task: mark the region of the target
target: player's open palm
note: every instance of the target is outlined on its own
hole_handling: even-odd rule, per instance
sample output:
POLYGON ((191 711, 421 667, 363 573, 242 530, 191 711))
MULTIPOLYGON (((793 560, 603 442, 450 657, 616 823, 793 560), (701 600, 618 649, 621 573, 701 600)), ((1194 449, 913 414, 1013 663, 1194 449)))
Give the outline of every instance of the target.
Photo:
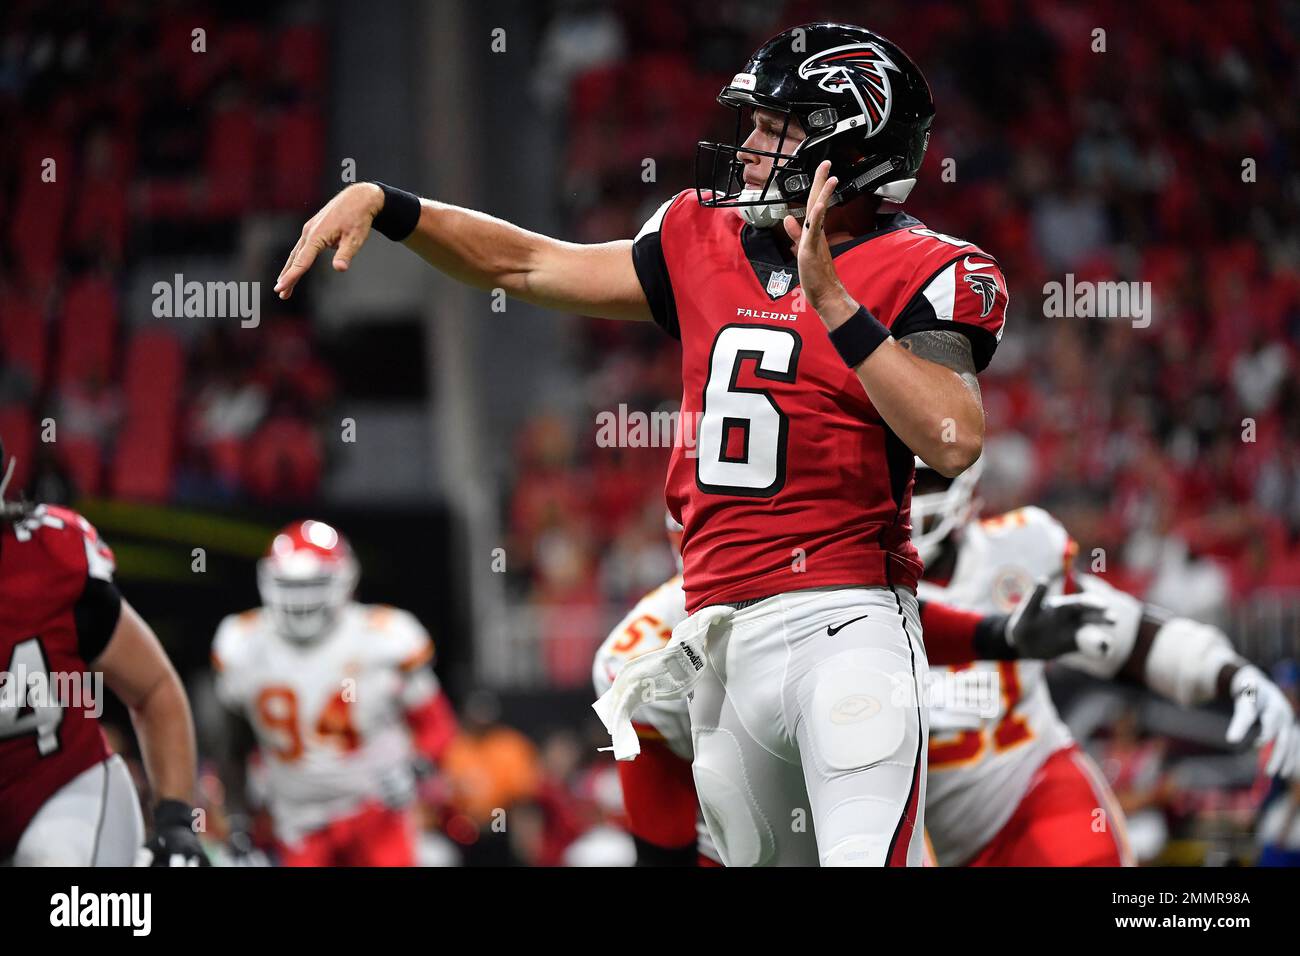
POLYGON ((301 235, 280 273, 274 289, 282 300, 289 298, 298 281, 312 265, 320 252, 328 247, 336 250, 332 263, 335 271, 347 271, 351 261, 368 236, 374 219, 383 206, 384 194, 376 185, 359 182, 341 191, 304 225, 301 235))
MULTIPOLYGON (((826 320, 828 308, 847 297, 836 272, 825 231, 825 220, 838 182, 837 178, 829 175, 831 163, 824 160, 817 168, 810 191, 804 219, 802 224, 793 216, 786 216, 784 223, 787 234, 796 245, 800 284, 810 306, 826 320)), ((836 317, 839 321, 828 321, 828 325, 837 325, 846 315, 836 317)))

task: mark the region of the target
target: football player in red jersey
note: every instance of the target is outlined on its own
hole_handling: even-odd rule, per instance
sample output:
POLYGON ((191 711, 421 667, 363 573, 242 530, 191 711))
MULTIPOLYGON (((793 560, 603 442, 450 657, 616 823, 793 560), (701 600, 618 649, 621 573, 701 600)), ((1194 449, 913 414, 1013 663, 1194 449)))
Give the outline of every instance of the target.
POLYGON ((121 758, 109 751, 98 720, 95 675, 128 706, 155 799, 155 834, 143 855, 152 865, 208 865, 193 827, 192 794, 196 768, 193 722, 183 687, 155 635, 115 587, 113 554, 83 517, 65 508, 4 502, 4 491, 13 468, 0 447, 0 624, 0 858, 18 866, 131 866, 142 856, 143 823, 133 782, 121 758))
MULTIPOLYGON (((894 43, 862 27, 816 22, 787 31, 765 43, 718 96, 738 117, 736 142, 700 144, 697 185, 666 202, 633 240, 577 246, 378 183, 351 185, 307 222, 275 285, 285 299, 322 250, 334 247, 333 267, 345 271, 372 229, 407 246, 453 278, 552 308, 615 319, 654 321, 682 343, 683 419, 698 422, 696 455, 675 447, 666 487, 669 510, 682 522, 686 619, 666 652, 699 678, 692 695, 693 775, 710 833, 727 864, 916 865, 922 854, 926 728, 919 704, 927 666, 915 591, 922 567, 910 539, 909 505, 914 453, 946 475, 957 475, 980 456, 984 414, 975 375, 989 362, 1001 335, 1007 302, 1006 282, 995 260, 970 243, 934 232, 897 209, 916 182, 934 114, 930 90, 919 69, 894 43), (911 703, 894 703, 897 680, 912 685, 911 703)), ((626 758, 630 725, 621 713, 615 754, 626 758)), ((667 677, 650 685, 675 694, 682 688, 667 677)))
MULTIPOLYGON (((640 706, 632 728, 639 741, 638 759, 619 761, 618 768, 628 831, 634 839, 638 866, 721 866, 720 857, 702 820, 692 774, 693 748, 688 701, 680 697, 640 706)), ((998 665, 1013 666, 1022 659, 1030 667, 1044 659, 1079 649, 1078 632, 1092 616, 1079 614, 1080 603, 1048 605, 1045 584, 1032 593, 1027 588, 1024 600, 986 614, 925 600, 918 601, 932 665, 968 665, 974 655, 1000 658, 998 665), (1034 614, 1035 598, 1043 598, 1034 614)), ((598 695, 605 696, 629 663, 660 650, 670 641, 673 631, 687 616, 682 577, 679 573, 643 597, 621 620, 597 650, 593 664, 593 682, 598 695)), ((669 541, 680 572, 681 527, 670 514, 665 517, 669 541)))

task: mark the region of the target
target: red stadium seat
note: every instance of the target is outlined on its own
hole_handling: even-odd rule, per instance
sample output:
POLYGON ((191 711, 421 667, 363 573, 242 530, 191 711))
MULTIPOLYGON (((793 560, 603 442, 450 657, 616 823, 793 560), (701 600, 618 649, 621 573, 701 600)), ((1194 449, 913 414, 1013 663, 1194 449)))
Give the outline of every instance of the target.
POLYGON ((7 497, 17 497, 18 490, 26 486, 31 475, 37 434, 37 424, 30 409, 26 405, 11 404, 0 407, 0 436, 3 440, 6 456, 15 459, 15 471, 7 493, 7 497))
POLYGON ((78 495, 97 495, 103 490, 103 476, 104 464, 103 451, 98 440, 90 436, 65 436, 61 435, 55 444, 55 455, 68 471, 78 495))
POLYGON ((60 314, 58 330, 59 354, 56 376, 57 384, 64 385, 96 375, 112 378, 118 315, 115 290, 111 282, 103 276, 87 274, 77 279, 68 287, 60 314))
POLYGON ((323 124, 318 113, 312 109, 298 109, 277 115, 271 125, 271 148, 272 188, 270 198, 273 205, 281 209, 305 209, 319 197, 322 165, 323 124))
POLYGON ((47 370, 49 337, 47 324, 36 296, 11 292, 0 298, 0 354, 5 364, 25 369, 32 379, 33 386, 38 392, 44 382, 47 370))
POLYGON ((217 111, 209 124, 208 145, 206 161, 208 190, 205 214, 214 219, 231 218, 252 209, 255 199, 256 171, 259 159, 257 121, 254 111, 242 104, 217 111))
POLYGON ((294 25, 283 30, 278 39, 275 59, 276 65, 285 76, 305 92, 322 89, 324 74, 324 39, 320 28, 312 25, 294 25))
POLYGON ((164 501, 170 494, 177 453, 177 425, 185 364, 183 346, 177 336, 162 327, 154 326, 140 330, 132 339, 128 348, 124 384, 126 416, 112 471, 112 490, 115 495, 135 500, 164 501))

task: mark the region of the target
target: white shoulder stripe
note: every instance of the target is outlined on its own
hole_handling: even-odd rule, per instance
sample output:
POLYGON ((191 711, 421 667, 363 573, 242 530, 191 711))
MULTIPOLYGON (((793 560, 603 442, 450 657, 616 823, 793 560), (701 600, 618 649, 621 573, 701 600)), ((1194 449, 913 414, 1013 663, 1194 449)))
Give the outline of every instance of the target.
POLYGON ((645 236, 651 233, 656 233, 660 231, 663 219, 668 209, 676 197, 672 197, 663 203, 651 217, 646 222, 634 238, 633 243, 638 242, 645 236))
POLYGON ((952 321, 955 301, 955 288, 956 261, 954 261, 928 283, 924 290, 924 294, 934 311, 937 318, 942 321, 952 321))

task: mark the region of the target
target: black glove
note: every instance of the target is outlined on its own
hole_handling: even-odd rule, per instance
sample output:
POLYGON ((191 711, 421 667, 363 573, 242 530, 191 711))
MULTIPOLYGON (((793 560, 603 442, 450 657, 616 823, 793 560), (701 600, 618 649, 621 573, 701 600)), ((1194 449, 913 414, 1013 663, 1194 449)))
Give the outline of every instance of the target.
POLYGON ((193 828, 193 808, 180 800, 164 799, 157 804, 154 811, 154 824, 155 834, 145 845, 150 854, 149 867, 206 867, 210 863, 193 828))
POLYGON ((1050 659, 1079 650, 1078 631, 1088 624, 1113 624, 1103 606, 1091 602, 1079 595, 1046 599, 1049 582, 1045 579, 1039 581, 1033 590, 1009 616, 988 618, 977 635, 976 644, 980 659, 1050 659))

